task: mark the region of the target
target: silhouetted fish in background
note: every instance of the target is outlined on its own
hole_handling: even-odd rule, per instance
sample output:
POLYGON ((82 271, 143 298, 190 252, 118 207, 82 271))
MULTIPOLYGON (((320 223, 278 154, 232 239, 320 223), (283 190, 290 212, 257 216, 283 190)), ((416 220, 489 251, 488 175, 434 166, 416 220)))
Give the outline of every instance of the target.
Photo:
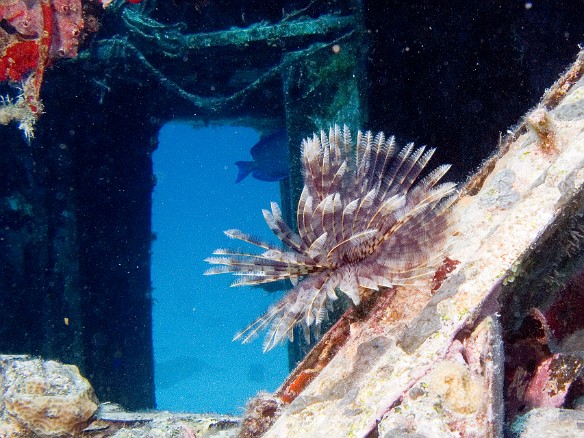
POLYGON ((255 178, 262 181, 277 181, 289 176, 290 166, 286 131, 282 129, 275 132, 269 135, 261 137, 258 143, 253 146, 250 151, 253 161, 238 161, 235 163, 238 167, 239 171, 235 182, 238 183, 250 174, 255 178))

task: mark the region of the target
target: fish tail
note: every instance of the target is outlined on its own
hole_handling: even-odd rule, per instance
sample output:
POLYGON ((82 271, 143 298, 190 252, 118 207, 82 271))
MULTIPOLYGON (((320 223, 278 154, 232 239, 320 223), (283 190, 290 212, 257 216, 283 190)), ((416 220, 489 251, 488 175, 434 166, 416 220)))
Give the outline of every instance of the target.
POLYGON ((238 168, 238 174, 235 183, 239 183, 240 182, 244 179, 254 170, 255 166, 255 162, 253 161, 238 161, 234 163, 238 168))

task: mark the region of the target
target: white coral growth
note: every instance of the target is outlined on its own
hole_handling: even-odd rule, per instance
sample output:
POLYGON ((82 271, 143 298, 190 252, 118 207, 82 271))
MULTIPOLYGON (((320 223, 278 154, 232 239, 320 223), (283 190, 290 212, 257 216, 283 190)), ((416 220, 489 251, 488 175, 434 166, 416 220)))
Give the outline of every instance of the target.
POLYGON ((34 85, 35 75, 30 75, 27 79, 20 84, 19 92, 15 100, 8 96, 0 96, 0 125, 7 125, 13 121, 18 122, 18 127, 23 133, 28 143, 34 136, 34 127, 37 120, 43 109, 43 105, 34 89, 34 85))
POLYGON ((274 233, 287 246, 285 250, 235 229, 226 231, 227 236, 247 242, 265 250, 257 254, 219 248, 207 262, 218 265, 208 270, 206 274, 232 273, 240 277, 232 286, 253 285, 289 278, 295 285, 286 296, 234 338, 248 342, 269 325, 264 345, 264 352, 286 339, 293 339, 293 327, 301 325, 307 337, 312 326, 318 329, 339 291, 348 296, 355 305, 360 304, 363 288, 376 291, 381 287, 412 284, 421 279, 431 277, 442 260, 440 251, 444 245, 448 223, 448 209, 454 199, 455 185, 451 183, 437 184, 451 166, 442 165, 420 180, 420 175, 435 149, 416 148, 411 142, 398 152, 393 136, 386 139, 384 135, 358 132, 356 146, 352 141, 349 128, 331 127, 328 137, 324 131, 303 141, 302 152, 304 187, 297 208, 298 234, 285 223, 277 203, 271 203, 271 211, 263 210, 265 221, 274 233))

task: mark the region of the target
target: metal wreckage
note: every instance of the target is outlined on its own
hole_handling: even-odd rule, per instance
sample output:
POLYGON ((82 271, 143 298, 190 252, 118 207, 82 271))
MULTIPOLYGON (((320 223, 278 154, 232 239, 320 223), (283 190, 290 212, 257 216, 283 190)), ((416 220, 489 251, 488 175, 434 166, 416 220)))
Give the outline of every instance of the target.
MULTIPOLYGON (((227 234, 267 250, 254 256, 223 250, 209 261, 223 266, 211 273, 230 272, 244 274, 244 283, 291 277, 299 281, 293 292, 248 330, 263 329, 272 321, 266 348, 290 336, 290 327, 304 326, 306 335, 326 317, 328 301, 347 293, 354 305, 328 330, 277 391, 251 400, 244 418, 123 412, 104 405, 74 425, 88 436, 110 436, 123 427, 149 431, 163 423, 182 436, 226 434, 245 436, 333 436, 386 437, 412 433, 428 436, 533 436, 545 429, 573 434, 584 419, 582 411, 584 353, 582 312, 584 265, 582 246, 584 238, 584 52, 547 92, 538 105, 502 138, 495 154, 454 194, 454 185, 437 185, 445 168, 413 184, 430 156, 422 150, 406 149, 389 153, 389 142, 373 136, 357 142, 357 153, 334 149, 348 138, 340 130, 308 140, 305 146, 305 178, 326 173, 330 184, 325 191, 314 177, 300 203, 298 236, 284 224, 277 206, 264 214, 269 225, 294 253, 272 248, 235 229, 227 234), (353 192, 335 181, 346 173, 352 173, 353 192), (379 252, 375 269, 359 264, 379 252), (377 166, 375 157, 399 163, 393 167, 377 166), (374 182, 377 168, 382 178, 374 182), (322 168, 306 170, 317 163, 322 168)), ((74 57, 84 31, 92 32, 94 7, 82 11, 81 2, 38 0, 33 1, 1 0, 0 81, 20 82, 21 93, 0 103, 0 123, 18 122, 28 139, 32 137, 34 124, 42 110, 39 94, 45 68, 57 58, 74 57)), ((94 397, 86 397, 93 407, 94 397)))

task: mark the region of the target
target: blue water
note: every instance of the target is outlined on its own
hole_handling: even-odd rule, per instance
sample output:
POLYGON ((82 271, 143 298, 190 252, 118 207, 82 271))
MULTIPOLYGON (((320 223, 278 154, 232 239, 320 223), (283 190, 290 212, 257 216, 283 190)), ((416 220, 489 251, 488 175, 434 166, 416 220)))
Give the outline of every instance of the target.
POLYGON ((265 354, 261 352, 262 338, 245 345, 232 341, 233 335, 265 311, 282 293, 268 294, 261 289, 245 287, 229 288, 235 277, 228 275, 203 276, 203 272, 211 266, 202 261, 218 247, 238 248, 245 244, 228 239, 222 230, 236 228, 275 242, 275 238, 263 220, 261 208, 269 208, 270 201, 280 202, 279 184, 258 181, 250 177, 236 185, 237 168, 233 163, 238 160, 250 160, 249 150, 259 139, 258 133, 250 128, 230 127, 196 128, 184 123, 170 122, 159 132, 159 145, 153 156, 157 184, 154 190, 152 212, 153 230, 157 237, 153 244, 152 264, 153 298, 153 333, 155 357, 155 377, 157 408, 165 410, 240 414, 247 400, 260 390, 274 391, 287 375, 287 352, 285 346, 280 346, 265 354))

